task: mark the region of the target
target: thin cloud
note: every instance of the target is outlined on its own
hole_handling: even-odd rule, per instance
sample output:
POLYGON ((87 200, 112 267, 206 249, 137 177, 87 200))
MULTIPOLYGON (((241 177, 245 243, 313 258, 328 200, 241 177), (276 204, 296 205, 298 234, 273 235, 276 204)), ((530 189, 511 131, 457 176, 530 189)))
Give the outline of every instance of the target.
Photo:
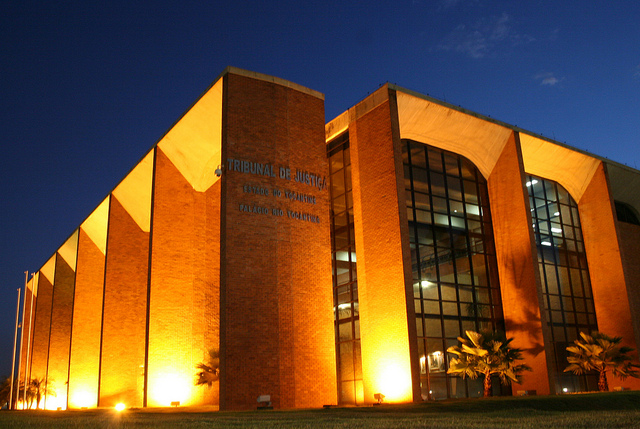
POLYGON ((549 34, 548 39, 550 41, 554 41, 558 39, 560 31, 558 28, 554 28, 549 34))
POLYGON ((640 65, 638 65, 635 70, 634 77, 639 78, 640 78, 640 65))
POLYGON ((441 3, 443 9, 451 9, 455 7, 459 2, 460 4, 460 0, 442 0, 441 3))
POLYGON ((545 73, 540 73, 533 78, 538 81, 539 81, 541 86, 554 86, 558 84, 562 81, 562 78, 557 78, 553 73, 549 72, 543 72, 545 73))
POLYGON ((525 34, 520 34, 513 28, 511 15, 504 13, 502 15, 478 21, 472 25, 460 24, 437 45, 437 49, 445 51, 450 51, 462 53, 472 58, 477 59, 492 55, 499 51, 507 47, 512 47, 532 42, 536 39, 525 34))
POLYGON ((439 0, 439 10, 447 11, 460 7, 468 6, 472 5, 479 0, 439 0))
POLYGON ((488 53, 489 47, 485 36, 479 30, 469 30, 464 24, 460 24, 454 31, 444 38, 438 46, 438 49, 446 51, 453 51, 463 53, 473 58, 482 58, 488 53))
POLYGON ((508 14, 504 13, 495 21, 488 26, 487 27, 490 32, 490 39, 498 41, 504 40, 508 37, 511 30, 509 23, 511 19, 508 14))

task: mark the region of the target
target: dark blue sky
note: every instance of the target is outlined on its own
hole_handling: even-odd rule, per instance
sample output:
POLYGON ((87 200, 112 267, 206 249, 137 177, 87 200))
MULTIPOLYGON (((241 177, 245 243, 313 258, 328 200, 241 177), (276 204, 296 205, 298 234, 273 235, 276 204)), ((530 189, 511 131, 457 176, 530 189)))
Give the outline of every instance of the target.
POLYGON ((207 87, 229 65, 280 77, 324 93, 327 121, 346 110, 387 81, 443 100, 637 168, 640 162, 640 1, 484 1, 480 0, 310 1, 230 1, 226 2, 176 1, 49 2, 8 0, 0 13, 0 202, 0 375, 10 374, 16 289, 23 285, 24 270, 37 271, 70 234, 207 87))

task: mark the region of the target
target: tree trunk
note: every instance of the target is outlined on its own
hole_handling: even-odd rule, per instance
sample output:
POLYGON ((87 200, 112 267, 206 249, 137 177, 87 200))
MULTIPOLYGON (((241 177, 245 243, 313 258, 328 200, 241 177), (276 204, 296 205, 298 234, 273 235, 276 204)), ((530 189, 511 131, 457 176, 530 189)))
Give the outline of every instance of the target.
POLYGON ((606 371, 602 370, 599 373, 598 387, 599 391, 604 392, 608 391, 608 384, 606 375, 606 371))
POLYGON ((484 384, 483 382, 484 390, 484 397, 491 397, 492 395, 492 388, 491 377, 490 373, 485 373, 484 384))

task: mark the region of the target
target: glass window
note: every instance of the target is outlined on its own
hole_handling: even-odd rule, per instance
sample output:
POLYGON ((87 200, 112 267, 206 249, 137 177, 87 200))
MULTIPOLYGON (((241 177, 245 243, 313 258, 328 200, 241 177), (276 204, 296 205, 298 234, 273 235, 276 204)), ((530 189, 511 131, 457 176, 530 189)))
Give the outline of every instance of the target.
MULTIPOLYGON (((330 193, 332 205, 331 216, 331 232, 333 247, 332 251, 334 305, 338 377, 340 381, 339 400, 340 404, 362 404, 364 399, 361 362, 357 281, 357 264, 355 258, 355 248, 350 156, 348 133, 344 133, 327 144, 330 169, 330 193)), ((411 193, 407 192, 407 207, 411 207, 411 193)), ((411 186, 411 179, 405 180, 409 190, 411 186)))
MULTIPOLYGON (((413 190, 419 192, 425 193, 429 193, 428 178, 427 174, 428 174, 426 170, 419 168, 413 168, 411 172, 412 174, 413 186, 413 190)), ((405 181, 407 180, 407 176, 405 176, 405 181)))
POLYGON ((420 145, 412 145, 410 149, 411 157, 411 164, 418 167, 427 168, 425 156, 425 148, 420 145))
POLYGON ((343 151, 339 151, 330 156, 329 166, 330 165, 331 172, 334 172, 340 170, 344 167, 343 158, 343 151))
MULTIPOLYGON (((589 332, 597 329, 596 319, 590 285, 588 280, 589 276, 584 247, 580 241, 582 236, 580 227, 579 212, 576 203, 568 192, 559 183, 533 176, 527 176, 527 188, 533 204, 532 217, 533 230, 537 243, 543 288, 543 300, 547 303, 544 317, 551 329, 553 351, 555 355, 563 355, 566 342, 577 338, 578 332, 589 332)), ((566 358, 556 360, 555 380, 575 378, 576 386, 580 384, 576 376, 562 373, 567 364, 566 358)))
POLYGON ((442 152, 437 149, 433 148, 428 148, 428 163, 430 171, 437 172, 443 172, 442 152))
POLYGON ((640 221, 635 209, 631 205, 624 203, 620 201, 615 201, 615 207, 618 221, 629 223, 636 225, 640 225, 640 221))
POLYGON ((405 195, 409 217, 409 241, 412 245, 413 281, 419 359, 421 363, 421 378, 423 397, 430 392, 432 398, 462 397, 469 396, 468 380, 446 375, 446 361, 443 344, 454 345, 464 329, 503 329, 502 311, 497 279, 497 266, 493 250, 493 238, 487 192, 486 181, 470 161, 456 154, 411 141, 403 140, 403 153, 411 153, 405 159, 405 180, 409 194, 405 195), (414 164, 414 152, 419 160, 419 165, 414 164), (425 355, 425 342, 429 345, 425 355))

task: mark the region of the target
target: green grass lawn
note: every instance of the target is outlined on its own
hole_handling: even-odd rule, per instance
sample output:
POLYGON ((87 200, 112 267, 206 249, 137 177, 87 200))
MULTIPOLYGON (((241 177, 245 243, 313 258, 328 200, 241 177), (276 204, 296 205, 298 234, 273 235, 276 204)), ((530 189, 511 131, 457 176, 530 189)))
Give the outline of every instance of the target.
POLYGON ((506 427, 525 428, 625 428, 640 427, 640 392, 612 392, 574 395, 454 400, 419 404, 281 411, 217 412, 201 408, 146 409, 130 410, 118 413, 113 410, 60 411, 56 412, 32 411, 0 411, 0 427, 32 429, 43 428, 371 428, 498 428, 506 427))

